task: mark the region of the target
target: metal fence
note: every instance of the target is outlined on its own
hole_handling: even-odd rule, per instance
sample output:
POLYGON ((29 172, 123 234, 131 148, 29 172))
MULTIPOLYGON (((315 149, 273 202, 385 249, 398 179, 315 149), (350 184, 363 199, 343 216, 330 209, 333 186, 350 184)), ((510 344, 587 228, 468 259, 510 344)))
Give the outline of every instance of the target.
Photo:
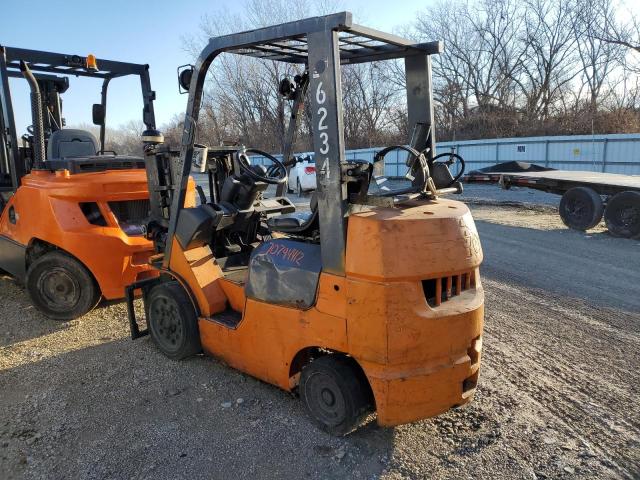
MULTIPOLYGON (((552 136, 441 142, 437 144, 437 153, 452 151, 462 156, 465 160, 469 171, 508 161, 523 161, 563 170, 577 170, 640 175, 640 134, 612 134, 604 135, 552 136)), ((396 151, 388 154, 385 159, 385 175, 389 177, 403 176, 406 171, 405 160, 407 154, 403 151, 396 151)), ((371 148, 345 151, 345 155, 348 160, 359 159, 371 162, 374 156, 382 147, 371 148)), ((261 159, 254 157, 256 162, 261 163, 261 159)))

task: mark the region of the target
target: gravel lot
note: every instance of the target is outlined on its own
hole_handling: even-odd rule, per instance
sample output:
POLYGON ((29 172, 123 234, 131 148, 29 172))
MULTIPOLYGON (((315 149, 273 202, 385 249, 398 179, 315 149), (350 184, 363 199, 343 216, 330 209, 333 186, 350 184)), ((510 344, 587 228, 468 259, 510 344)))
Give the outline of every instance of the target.
POLYGON ((181 478, 376 478, 393 479, 416 478, 640 478, 640 373, 640 242, 609 237, 602 226, 587 234, 567 230, 549 206, 533 208, 476 204, 505 194, 530 196, 522 191, 501 192, 494 187, 478 186, 467 189, 484 247, 483 281, 486 292, 486 323, 483 364, 478 393, 471 405, 430 420, 391 429, 378 428, 373 421, 347 438, 335 439, 314 429, 296 398, 203 356, 178 363, 164 358, 147 339, 129 341, 124 304, 102 306, 79 320, 62 324, 47 320, 31 307, 24 290, 5 277, 0 282, 0 479, 129 478, 170 479, 181 478))

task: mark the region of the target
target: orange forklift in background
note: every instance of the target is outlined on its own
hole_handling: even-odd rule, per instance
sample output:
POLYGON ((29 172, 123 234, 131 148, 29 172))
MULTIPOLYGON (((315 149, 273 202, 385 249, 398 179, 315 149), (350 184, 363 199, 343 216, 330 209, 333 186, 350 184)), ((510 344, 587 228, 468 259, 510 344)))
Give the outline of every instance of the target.
POLYGON ((141 84, 144 122, 146 126, 142 141, 161 142, 161 134, 156 130, 153 105, 155 94, 151 89, 148 66, 79 56, 6 47, 0 47, 0 238, 0 268, 25 284, 35 306, 47 316, 57 320, 72 320, 91 310, 101 299, 123 299, 125 286, 135 281, 156 274, 148 267, 148 257, 153 251, 153 244, 145 238, 143 227, 150 212, 144 159, 140 157, 121 155, 105 150, 105 122, 108 86, 111 80, 128 75, 139 76, 141 84), (93 104, 93 122, 100 127, 100 142, 88 131, 65 128, 61 95, 68 89, 70 75, 102 79, 101 103, 93 104), (28 82, 31 92, 32 124, 21 138, 17 137, 9 81, 11 77, 22 78, 28 82))
POLYGON ((344 12, 211 39, 194 66, 181 72, 180 79, 189 96, 180 151, 158 145, 146 155, 152 216, 146 230, 159 252, 151 261, 160 276, 132 284, 127 290, 132 338, 149 333, 161 352, 177 360, 204 351, 233 367, 288 391, 297 391, 314 422, 333 435, 346 435, 358 426, 363 417, 375 409, 379 425, 392 426, 432 416, 469 402, 475 391, 479 373, 483 324, 483 292, 479 274, 482 253, 475 225, 466 205, 442 197, 463 190, 450 168, 452 163, 435 156, 430 56, 442 51, 440 42, 420 44, 352 23, 351 14, 344 12), (240 147, 206 147, 193 145, 205 80, 211 62, 221 53, 243 55, 300 65, 300 73, 279 91, 295 101, 292 118, 307 94, 310 102, 318 186, 308 211, 298 212, 286 196, 261 197, 268 185, 277 185, 280 196, 285 189, 290 153, 281 161, 259 150, 240 147), (394 145, 377 152, 374 164, 345 158, 340 65, 403 58, 406 77, 410 146, 394 145), (196 152, 210 180, 208 201, 194 208, 184 204, 187 182, 196 152), (400 149, 406 152, 407 177, 404 185, 394 187, 380 175, 386 153, 400 149), (142 331, 135 316, 132 293, 142 289, 148 329, 142 331), (271 159, 270 167, 251 163, 251 154, 271 159))

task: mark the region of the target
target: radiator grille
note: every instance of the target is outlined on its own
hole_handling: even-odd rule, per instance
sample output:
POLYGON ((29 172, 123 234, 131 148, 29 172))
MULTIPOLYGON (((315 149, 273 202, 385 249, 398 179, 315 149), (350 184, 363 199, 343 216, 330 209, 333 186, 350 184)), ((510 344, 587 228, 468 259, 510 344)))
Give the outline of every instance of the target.
POLYGON ((133 200, 109 202, 109 207, 116 217, 119 223, 124 224, 139 223, 144 221, 148 218, 150 210, 150 203, 148 199, 142 200, 133 200))
POLYGON ((471 271, 441 278, 422 280, 422 286, 426 301, 432 307, 436 307, 465 291, 476 287, 475 271, 471 271))

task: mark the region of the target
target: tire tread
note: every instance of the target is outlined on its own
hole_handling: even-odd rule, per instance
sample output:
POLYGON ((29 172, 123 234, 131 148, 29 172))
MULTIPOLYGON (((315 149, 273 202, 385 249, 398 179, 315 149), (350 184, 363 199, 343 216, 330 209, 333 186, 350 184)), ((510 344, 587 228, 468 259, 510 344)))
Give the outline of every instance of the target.
POLYGON ((187 292, 184 289, 177 281, 169 281, 158 284, 152 287, 145 299, 145 304, 147 320, 151 337, 162 353, 168 357, 175 360, 180 360, 197 354, 202 351, 196 312, 187 292), (154 330, 151 325, 152 319, 150 318, 147 306, 157 292, 162 292, 172 297, 176 302, 181 313, 186 317, 184 326, 185 338, 182 347, 175 352, 169 352, 163 349, 161 345, 156 339, 154 330))
POLYGON ((335 354, 328 354, 315 359, 304 367, 302 371, 300 387, 303 401, 311 419, 320 429, 334 436, 345 436, 358 427, 362 421, 369 413, 373 404, 373 400, 371 390, 364 374, 351 357, 335 354), (344 422, 336 426, 327 425, 318 420, 310 409, 305 397, 305 386, 307 379, 314 370, 321 370, 325 372, 331 372, 339 385, 345 389, 345 399, 351 410, 350 414, 344 422))
POLYGON ((25 284, 28 292, 35 306, 44 314, 48 317, 55 320, 64 321, 74 320, 84 315, 96 307, 100 300, 101 296, 101 291, 96 281, 91 273, 81 262, 70 255, 60 250, 52 250, 43 254, 34 260, 28 267, 25 284), (46 303, 41 299, 35 283, 37 274, 40 268, 47 268, 46 264, 55 265, 62 265, 67 271, 75 276, 81 286, 85 287, 76 307, 66 312, 61 312, 53 310, 47 307, 46 303))

